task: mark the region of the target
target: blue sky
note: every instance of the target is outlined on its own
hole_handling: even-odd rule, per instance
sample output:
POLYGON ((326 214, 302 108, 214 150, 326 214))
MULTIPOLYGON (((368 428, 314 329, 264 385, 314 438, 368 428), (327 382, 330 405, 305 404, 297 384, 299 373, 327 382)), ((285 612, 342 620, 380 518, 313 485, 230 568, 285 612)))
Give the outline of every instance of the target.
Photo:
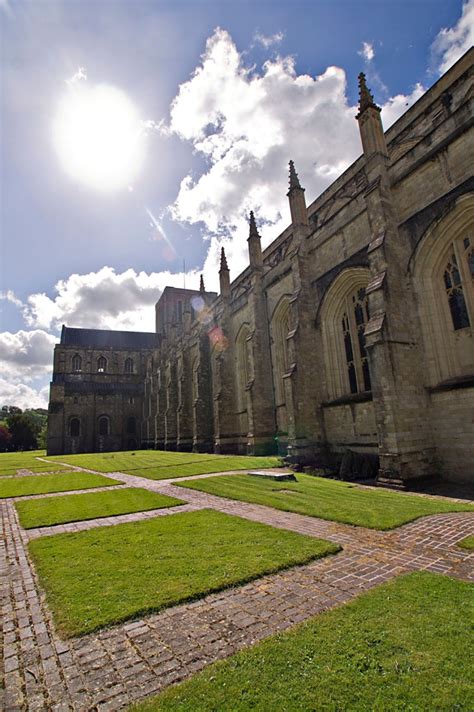
MULTIPOLYGON (((218 251, 224 244, 233 278, 244 268, 246 257, 246 212, 255 209, 266 245, 288 224, 286 162, 293 157, 310 201, 361 153, 355 116, 358 71, 365 70, 387 127, 473 43, 474 0, 368 0, 257 1, 234 0, 171 2, 0 0, 2 44, 1 151, 0 402, 35 406, 46 403, 52 352, 61 325, 153 330, 153 305, 165 284, 183 284, 183 260, 186 266, 186 286, 196 287, 202 270, 209 288, 216 287, 218 251), (57 143, 58 110, 75 93, 81 96, 104 86, 120 91, 139 121, 143 163, 114 189, 101 190, 88 177, 73 175, 57 143)), ((106 130, 117 131, 120 104, 106 130)))

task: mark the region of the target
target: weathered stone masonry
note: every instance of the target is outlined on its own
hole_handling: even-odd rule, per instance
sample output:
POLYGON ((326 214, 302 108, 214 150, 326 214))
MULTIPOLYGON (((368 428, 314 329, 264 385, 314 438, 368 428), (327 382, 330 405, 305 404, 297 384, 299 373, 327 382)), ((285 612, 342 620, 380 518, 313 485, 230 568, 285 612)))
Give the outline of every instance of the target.
POLYGON ((379 481, 393 485, 436 474, 455 479, 471 479, 474 467, 473 412, 474 408, 473 283, 474 264, 473 93, 473 50, 471 50, 384 134, 379 110, 361 74, 358 121, 364 154, 308 207, 294 165, 290 163, 289 203, 292 223, 263 253, 254 214, 250 216, 248 268, 231 283, 225 253, 221 253, 220 295, 200 290, 166 288, 156 306, 156 334, 125 337, 123 332, 110 332, 110 346, 106 354, 96 330, 65 329, 56 351, 50 405, 49 452, 128 448, 135 440, 136 446, 198 451, 266 453, 278 451, 297 464, 335 462, 347 450, 379 456, 379 481), (73 370, 72 357, 80 355, 86 370, 73 370), (133 360, 134 373, 126 373, 126 355, 133 360), (102 355, 108 360, 105 372, 97 364, 102 355), (150 340, 138 347, 138 336, 150 340))

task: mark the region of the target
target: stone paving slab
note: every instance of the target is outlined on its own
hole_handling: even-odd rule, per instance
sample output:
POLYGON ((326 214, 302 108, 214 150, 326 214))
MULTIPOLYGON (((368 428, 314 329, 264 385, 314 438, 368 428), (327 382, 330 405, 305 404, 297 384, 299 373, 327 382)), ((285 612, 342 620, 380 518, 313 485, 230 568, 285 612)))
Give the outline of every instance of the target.
MULTIPOLYGON (((2 538, 0 545, 0 602, 3 610, 2 631, 4 690, 0 694, 0 708, 7 710, 73 710, 78 712, 126 709, 128 705, 196 672, 215 660, 226 657, 255 642, 328 609, 343 604, 364 592, 400 574, 421 569, 473 580, 473 553, 456 548, 457 542, 474 532, 474 517, 468 513, 440 514, 420 519, 389 532, 379 532, 279 511, 266 507, 233 501, 179 487, 179 497, 189 503, 175 509, 211 507, 227 513, 341 543, 344 548, 341 553, 224 591, 89 635, 64 641, 57 636, 45 598, 39 587, 27 550, 28 535, 19 525, 12 501, 1 501, 2 538)), ((149 481, 139 477, 113 473, 127 484, 177 496, 177 490, 167 481, 149 481)), ((109 525, 117 523, 122 517, 108 518, 109 525)))

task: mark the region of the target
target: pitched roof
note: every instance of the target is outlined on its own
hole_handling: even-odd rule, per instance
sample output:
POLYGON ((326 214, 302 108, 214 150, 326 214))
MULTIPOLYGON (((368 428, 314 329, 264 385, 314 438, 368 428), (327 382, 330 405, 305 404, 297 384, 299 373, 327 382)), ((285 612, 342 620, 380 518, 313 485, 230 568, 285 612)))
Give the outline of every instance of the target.
POLYGON ((152 349, 159 346, 159 336, 155 333, 136 332, 126 331, 119 331, 65 327, 63 324, 61 335, 61 345, 88 348, 105 348, 110 347, 120 349, 125 349, 130 348, 138 350, 143 349, 152 349))

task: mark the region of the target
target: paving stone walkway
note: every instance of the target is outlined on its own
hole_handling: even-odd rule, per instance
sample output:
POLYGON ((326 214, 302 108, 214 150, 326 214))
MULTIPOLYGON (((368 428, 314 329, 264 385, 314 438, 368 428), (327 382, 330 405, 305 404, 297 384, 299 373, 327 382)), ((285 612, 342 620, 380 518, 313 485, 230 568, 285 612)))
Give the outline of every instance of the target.
POLYGON ((344 550, 339 554, 276 574, 263 577, 246 585, 208 596, 194 603, 181 605, 98 633, 64 641, 56 635, 48 608, 27 553, 28 538, 65 530, 69 525, 25 532, 19 525, 12 500, 1 501, 2 538, 0 549, 0 598, 3 614, 3 643, 4 691, 0 693, 0 708, 12 712, 19 710, 75 711, 80 712, 124 709, 130 704, 196 672, 215 660, 225 657, 255 642, 346 601, 400 574, 421 569, 474 581, 474 554, 457 548, 456 543, 474 532, 474 517, 468 513, 441 514, 423 518, 389 532, 378 532, 229 500, 188 489, 175 488, 170 480, 152 481, 119 473, 106 473, 130 486, 139 486, 183 499, 188 503, 180 507, 81 523, 86 528, 153 516, 206 507, 340 543, 344 550))

